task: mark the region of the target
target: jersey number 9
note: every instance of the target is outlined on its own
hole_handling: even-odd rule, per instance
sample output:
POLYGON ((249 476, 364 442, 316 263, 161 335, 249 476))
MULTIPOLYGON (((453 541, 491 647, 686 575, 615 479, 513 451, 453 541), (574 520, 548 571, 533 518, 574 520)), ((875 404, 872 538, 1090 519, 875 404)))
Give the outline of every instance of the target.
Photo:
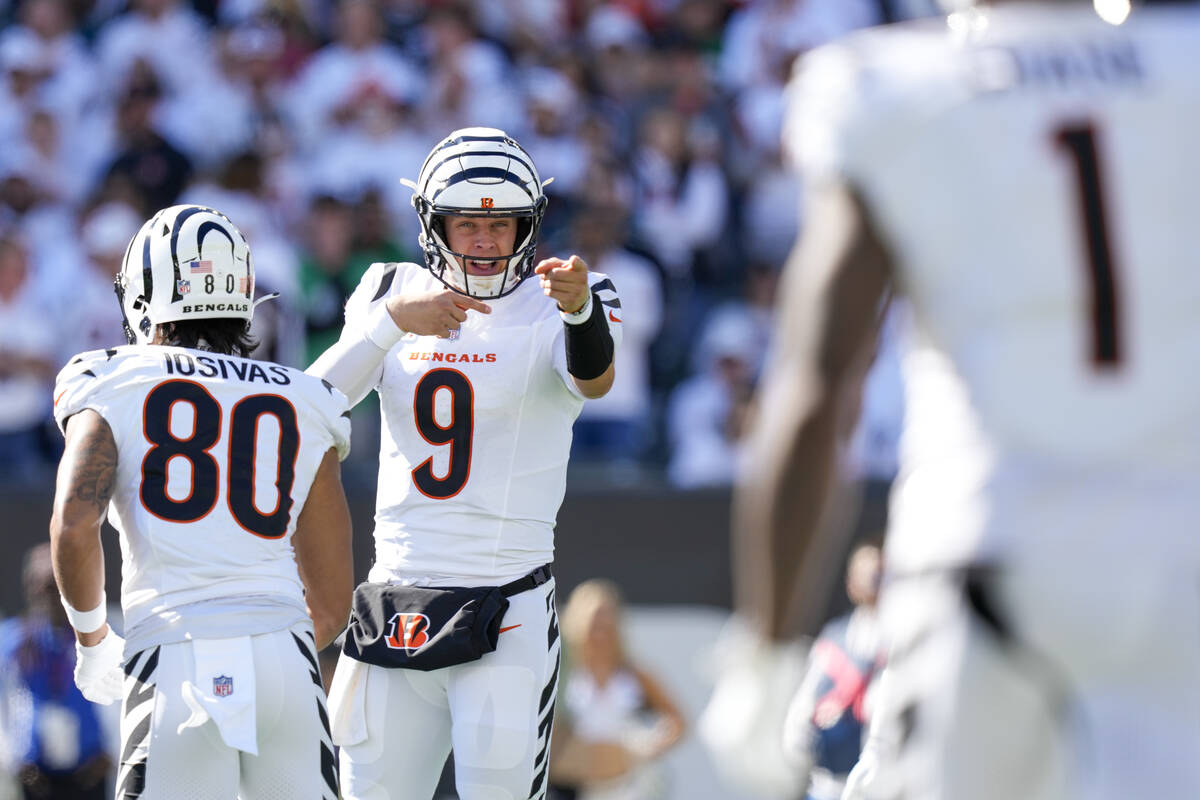
POLYGON ((413 483, 421 493, 433 499, 447 499, 459 494, 469 477, 473 439, 473 389, 467 377, 457 370, 441 368, 428 371, 417 384, 414 394, 414 414, 417 430, 426 441, 434 445, 450 445, 448 469, 442 477, 435 476, 433 470, 433 456, 429 457, 412 470, 413 483), (450 392, 451 417, 448 425, 442 426, 435 417, 435 399, 438 391, 450 392))

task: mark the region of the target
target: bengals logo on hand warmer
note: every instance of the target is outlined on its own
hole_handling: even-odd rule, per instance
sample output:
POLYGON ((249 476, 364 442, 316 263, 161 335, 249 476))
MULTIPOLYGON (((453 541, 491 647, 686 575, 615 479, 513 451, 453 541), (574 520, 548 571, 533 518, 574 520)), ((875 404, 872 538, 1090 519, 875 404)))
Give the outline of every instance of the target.
POLYGON ((429 642, 429 634, 430 620, 426 615, 418 613, 396 613, 389 622, 389 631, 385 640, 388 648, 409 650, 418 648, 429 642))

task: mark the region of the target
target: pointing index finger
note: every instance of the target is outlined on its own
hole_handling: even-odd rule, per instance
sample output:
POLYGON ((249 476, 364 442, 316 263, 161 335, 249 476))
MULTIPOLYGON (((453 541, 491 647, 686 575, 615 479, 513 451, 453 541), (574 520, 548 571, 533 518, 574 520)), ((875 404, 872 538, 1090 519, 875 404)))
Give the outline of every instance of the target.
POLYGON ((491 310, 490 306, 472 297, 465 295, 454 299, 455 305, 464 310, 476 310, 486 314, 490 314, 491 310))

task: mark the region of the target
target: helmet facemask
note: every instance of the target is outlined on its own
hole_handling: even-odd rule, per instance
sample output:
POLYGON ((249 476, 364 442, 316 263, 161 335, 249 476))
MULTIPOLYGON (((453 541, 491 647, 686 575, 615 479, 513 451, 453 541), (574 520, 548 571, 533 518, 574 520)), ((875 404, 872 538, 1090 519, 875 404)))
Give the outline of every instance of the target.
POLYGON ((503 297, 512 291, 531 273, 536 255, 536 236, 546 204, 545 197, 540 198, 537 207, 529 213, 464 214, 460 209, 441 210, 423 209, 423 198, 416 197, 414 202, 422 219, 422 232, 419 239, 427 267, 443 284, 460 293, 480 299, 503 297), (470 216, 482 219, 511 218, 516 220, 517 227, 513 252, 494 256, 485 256, 454 251, 451 247, 445 227, 447 216, 470 216), (490 275, 472 274, 466 266, 469 261, 482 262, 508 262, 502 271, 490 275))
POLYGON ((468 128, 454 132, 436 147, 426 159, 417 182, 403 181, 415 191, 412 200, 422 226, 419 241, 426 266, 435 277, 453 291, 479 299, 494 299, 512 293, 532 271, 536 254, 537 238, 547 202, 541 182, 529 154, 502 131, 489 128, 468 128), (482 219, 512 218, 518 221, 513 253, 494 256, 481 256, 453 251, 449 243, 444 221, 451 216, 478 217, 482 219), (505 269, 493 275, 470 274, 467 261, 488 262, 507 262, 505 269))

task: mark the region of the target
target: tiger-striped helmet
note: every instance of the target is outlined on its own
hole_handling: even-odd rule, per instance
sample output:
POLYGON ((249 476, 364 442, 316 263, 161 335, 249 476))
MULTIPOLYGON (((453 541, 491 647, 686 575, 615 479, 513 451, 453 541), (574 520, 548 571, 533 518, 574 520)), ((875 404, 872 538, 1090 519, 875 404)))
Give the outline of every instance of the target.
POLYGON ((249 322, 253 312, 254 271, 246 237, 225 215, 213 209, 196 205, 178 205, 161 210, 143 225, 128 245, 120 273, 116 276, 115 289, 123 312, 126 337, 131 344, 152 342, 156 325, 166 322, 192 319, 241 318, 249 322))
POLYGON ((404 182, 414 190, 412 201, 420 219, 421 229, 419 241, 427 268, 447 287, 462 294, 482 299, 498 298, 511 293, 532 271, 540 226, 547 202, 539 176, 531 157, 518 143, 502 131, 494 128, 474 127, 456 130, 436 146, 425 160, 416 183, 404 182), (505 270, 491 275, 470 274, 465 266, 468 256, 452 250, 448 243, 445 216, 513 217, 518 222, 513 253, 490 257, 469 256, 474 261, 507 261, 505 270))

